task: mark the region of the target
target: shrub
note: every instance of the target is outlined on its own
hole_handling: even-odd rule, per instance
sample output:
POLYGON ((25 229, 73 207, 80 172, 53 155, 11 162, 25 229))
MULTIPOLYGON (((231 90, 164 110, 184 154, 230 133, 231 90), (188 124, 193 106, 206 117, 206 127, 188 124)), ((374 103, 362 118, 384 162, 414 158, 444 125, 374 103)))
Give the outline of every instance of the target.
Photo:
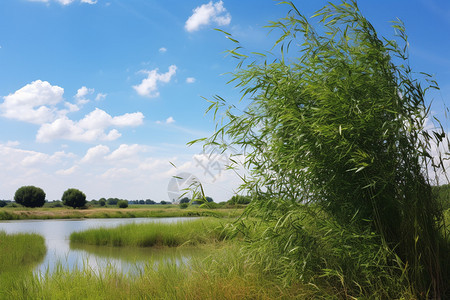
POLYGON ((179 206, 181 209, 185 209, 190 205, 187 203, 180 203, 179 206))
POLYGON ((85 206, 86 202, 86 195, 78 189, 70 188, 64 192, 62 197, 61 199, 66 206, 70 206, 74 208, 80 208, 85 206))
POLYGON ((45 203, 45 199, 46 195, 44 191, 40 188, 33 186, 23 186, 17 190, 15 194, 14 199, 17 203, 22 205, 26 207, 42 207, 45 203))
POLYGON ((117 204, 118 207, 121 208, 127 208, 128 206, 128 201, 124 200, 119 200, 117 204))
POLYGON ((101 198, 101 200, 100 198, 98 202, 100 206, 105 206, 106 204, 106 200, 103 198, 101 198))
MULTIPOLYGON (((423 294, 433 286, 432 297, 440 298, 449 278, 449 269, 441 266, 448 260, 449 251, 445 250, 446 237, 438 235, 442 213, 431 190, 427 167, 444 168, 445 157, 431 158, 433 144, 447 148, 443 126, 432 131, 426 131, 425 122, 431 118, 424 93, 437 85, 428 75, 417 79, 409 66, 407 37, 402 21, 392 22, 397 34, 395 39, 386 39, 378 35, 374 28, 358 9, 356 1, 343 1, 341 5, 329 4, 315 14, 318 31, 313 27, 308 18, 300 13, 292 2, 287 2, 291 9, 286 17, 267 26, 282 34, 272 48, 282 52, 273 56, 262 54, 266 51, 249 52, 227 33, 227 37, 235 44, 229 53, 240 60, 230 82, 242 91, 242 98, 250 101, 243 112, 217 95, 208 109, 216 116, 225 116, 217 121, 217 129, 204 146, 219 147, 222 153, 230 147, 246 149, 243 165, 252 175, 243 180, 241 190, 250 191, 252 197, 251 208, 253 213, 267 221, 269 227, 261 241, 258 253, 269 253, 263 248, 275 245, 290 269, 306 267, 299 255, 289 256, 302 247, 303 241, 294 239, 304 230, 301 223, 295 225, 293 217, 297 212, 301 221, 314 207, 347 231, 350 224, 362 232, 373 232, 379 235, 380 241, 407 265, 404 272, 415 288, 423 294)), ((281 264, 272 261, 273 256, 261 257, 268 262, 268 269, 281 264)), ((302 274, 293 271, 283 273, 286 278, 300 278, 302 274)))
POLYGON ((5 207, 7 204, 8 203, 2 200, 0 200, 0 207, 5 207))

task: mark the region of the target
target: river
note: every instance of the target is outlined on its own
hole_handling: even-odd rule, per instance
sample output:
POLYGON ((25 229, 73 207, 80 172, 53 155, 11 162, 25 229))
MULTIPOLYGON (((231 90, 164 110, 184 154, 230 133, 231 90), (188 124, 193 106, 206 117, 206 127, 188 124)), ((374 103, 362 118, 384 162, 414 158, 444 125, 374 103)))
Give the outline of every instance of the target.
POLYGON ((36 267, 35 272, 52 272, 58 264, 71 269, 76 267, 81 268, 87 264, 92 270, 101 270, 107 266, 112 267, 123 272, 132 272, 137 271, 151 259, 153 263, 165 260, 173 260, 177 262, 185 261, 190 257, 198 252, 193 249, 173 249, 167 248, 161 249, 141 248, 143 249, 98 246, 84 246, 80 245, 71 247, 69 239, 71 233, 77 231, 81 231, 92 228, 109 227, 115 227, 121 225, 133 223, 140 223, 159 222, 163 223, 184 222, 193 218, 139 218, 127 219, 123 218, 113 219, 79 219, 57 220, 26 220, 0 221, 0 231, 4 231, 9 234, 18 233, 37 233, 45 238, 47 249, 46 255, 42 262, 36 267))

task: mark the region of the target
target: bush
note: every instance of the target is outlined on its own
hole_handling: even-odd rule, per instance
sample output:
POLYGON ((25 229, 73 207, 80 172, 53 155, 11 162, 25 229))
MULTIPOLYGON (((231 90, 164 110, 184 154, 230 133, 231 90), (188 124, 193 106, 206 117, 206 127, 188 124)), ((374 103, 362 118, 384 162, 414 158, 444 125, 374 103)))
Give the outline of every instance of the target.
POLYGON ((42 207, 45 203, 45 199, 46 195, 44 191, 40 188, 33 186, 23 186, 17 190, 15 194, 14 199, 17 203, 22 205, 26 207, 42 207))
POLYGON ((8 203, 2 200, 0 200, 0 207, 5 207, 7 204, 8 203))
MULTIPOLYGON (((297 212, 301 221, 311 211, 303 208, 314 206, 346 231, 350 224, 362 232, 373 232, 380 237, 379 243, 385 246, 406 264, 403 271, 418 293, 431 293, 430 297, 440 298, 450 275, 445 263, 449 261, 448 238, 440 235, 442 213, 431 191, 429 174, 424 168, 433 165, 435 175, 445 168, 442 155, 432 158, 433 145, 443 146, 448 153, 446 134, 442 127, 428 131, 425 125, 431 117, 424 93, 437 84, 430 78, 416 78, 409 65, 407 36, 402 21, 393 22, 398 37, 391 40, 379 36, 371 24, 360 12, 354 0, 344 0, 341 5, 329 4, 315 14, 317 29, 289 1, 290 10, 287 16, 269 25, 274 31, 283 33, 272 48, 280 50, 275 59, 260 52, 249 52, 227 33, 227 37, 235 44, 229 53, 239 59, 238 67, 229 80, 242 91, 242 99, 249 100, 244 111, 237 109, 218 95, 207 110, 223 117, 217 120, 215 133, 208 139, 201 139, 221 153, 230 148, 246 149, 246 155, 242 164, 252 175, 242 181, 241 190, 251 191, 251 213, 263 218, 269 226, 256 253, 267 254, 259 257, 271 269, 286 263, 290 271, 280 268, 286 280, 304 277, 305 264, 300 255, 289 256, 305 244, 300 238, 303 224, 295 224, 293 215, 297 212), (280 251, 280 263, 275 262, 272 253, 264 249, 273 245, 280 251)), ((338 276, 342 281, 348 276, 338 276)), ((303 240, 308 241, 308 233, 303 240)))
POLYGON ((80 208, 85 206, 86 202, 86 195, 78 189, 70 188, 64 192, 62 197, 61 199, 66 206, 70 206, 74 208, 80 208))
POLYGON ((181 209, 185 209, 190 205, 187 203, 180 203, 179 206, 181 209))
POLYGON ((101 198, 98 202, 101 207, 102 205, 102 207, 106 205, 106 200, 103 198, 101 198))
POLYGON ((216 209, 222 206, 214 202, 207 202, 202 204, 198 207, 202 208, 211 209, 216 209))
POLYGON ((121 208, 127 208, 128 206, 128 201, 124 200, 119 200, 117 204, 118 207, 121 208))
POLYGON ((238 195, 234 195, 227 203, 231 205, 242 204, 244 204, 245 205, 250 203, 251 201, 251 197, 249 196, 238 195))
POLYGON ((182 203, 189 203, 190 201, 191 200, 187 197, 185 197, 181 199, 179 203, 181 204, 182 203))
POLYGON ((108 198, 106 202, 108 205, 117 205, 117 204, 120 199, 116 198, 108 198))

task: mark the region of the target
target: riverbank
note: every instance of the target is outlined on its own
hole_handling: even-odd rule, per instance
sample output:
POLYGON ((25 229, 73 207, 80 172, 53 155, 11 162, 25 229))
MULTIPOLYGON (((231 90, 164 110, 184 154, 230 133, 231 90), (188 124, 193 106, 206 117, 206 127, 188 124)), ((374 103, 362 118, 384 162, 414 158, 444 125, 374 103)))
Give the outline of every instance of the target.
POLYGON ((130 205, 127 209, 122 209, 115 206, 111 207, 90 207, 86 209, 76 209, 64 207, 50 208, 46 207, 40 208, 10 207, 0 208, 0 220, 15 220, 38 219, 69 219, 92 218, 140 218, 184 217, 211 217, 230 218, 240 216, 244 208, 210 209, 199 208, 195 206, 183 209, 176 205, 130 205))

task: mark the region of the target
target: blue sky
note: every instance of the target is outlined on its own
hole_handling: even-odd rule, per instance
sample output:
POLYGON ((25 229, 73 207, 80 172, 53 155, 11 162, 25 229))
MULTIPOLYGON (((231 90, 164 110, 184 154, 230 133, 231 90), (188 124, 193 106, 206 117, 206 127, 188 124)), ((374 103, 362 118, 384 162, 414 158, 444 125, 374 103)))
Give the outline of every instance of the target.
MULTIPOLYGON (((193 174, 200 179, 208 195, 219 201, 230 199, 240 180, 231 172, 225 171, 226 157, 214 155, 207 160, 200 146, 186 147, 186 142, 212 134, 214 130, 212 116, 203 114, 208 104, 202 97, 211 98, 217 94, 234 103, 240 94, 225 82, 230 78, 225 73, 233 71, 236 62, 223 53, 234 45, 213 28, 219 28, 231 33, 248 49, 258 51, 269 50, 276 36, 262 26, 286 15, 289 7, 270 0, 177 1, 173 0, 10 0, 0 2, 0 170, 0 199, 12 199, 17 188, 23 185, 35 185, 44 189, 49 200, 59 199, 66 188, 78 188, 86 193, 88 199, 109 198, 168 200, 168 183, 173 176, 183 172, 193 174)), ((429 101, 433 101, 433 111, 442 117, 442 105, 450 102, 450 0, 383 0, 377 1, 361 0, 358 6, 380 34, 391 38, 393 33, 389 21, 398 17, 404 21, 409 36, 411 63, 414 70, 433 74, 442 89, 429 95, 429 101)), ((309 17, 327 1, 304 1, 293 1, 301 12, 309 17)))

